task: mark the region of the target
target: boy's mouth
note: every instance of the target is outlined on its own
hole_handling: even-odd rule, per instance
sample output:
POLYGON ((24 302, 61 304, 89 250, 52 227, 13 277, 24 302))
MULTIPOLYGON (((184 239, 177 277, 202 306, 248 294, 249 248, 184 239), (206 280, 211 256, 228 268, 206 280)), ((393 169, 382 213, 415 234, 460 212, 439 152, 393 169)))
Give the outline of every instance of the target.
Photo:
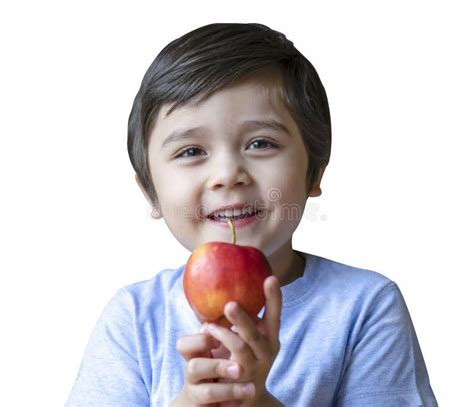
POLYGON ((262 211, 253 207, 252 209, 228 209, 214 212, 207 216, 208 219, 215 221, 219 221, 226 222, 228 217, 229 218, 236 221, 241 219, 245 219, 255 217, 261 215, 262 211))

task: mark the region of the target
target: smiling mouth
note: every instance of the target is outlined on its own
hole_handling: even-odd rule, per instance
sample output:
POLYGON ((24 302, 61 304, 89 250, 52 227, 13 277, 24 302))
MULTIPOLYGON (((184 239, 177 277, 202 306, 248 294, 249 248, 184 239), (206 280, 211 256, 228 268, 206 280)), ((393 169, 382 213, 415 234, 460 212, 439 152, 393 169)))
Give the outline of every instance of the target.
POLYGON ((262 211, 257 209, 258 210, 255 210, 250 213, 246 213, 236 216, 229 216, 213 214, 209 215, 207 218, 211 220, 217 221, 221 221, 226 222, 228 217, 232 220, 237 220, 242 219, 249 218, 261 215, 262 211))

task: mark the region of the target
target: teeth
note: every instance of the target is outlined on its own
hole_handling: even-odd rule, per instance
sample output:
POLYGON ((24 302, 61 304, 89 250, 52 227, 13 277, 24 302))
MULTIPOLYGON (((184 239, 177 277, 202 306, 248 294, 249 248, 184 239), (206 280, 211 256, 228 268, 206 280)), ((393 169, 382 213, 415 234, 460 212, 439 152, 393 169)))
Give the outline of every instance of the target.
POLYGON ((214 211, 214 216, 227 217, 237 217, 242 215, 243 214, 250 214, 254 213, 254 209, 252 208, 244 208, 242 209, 227 209, 215 212, 214 211))

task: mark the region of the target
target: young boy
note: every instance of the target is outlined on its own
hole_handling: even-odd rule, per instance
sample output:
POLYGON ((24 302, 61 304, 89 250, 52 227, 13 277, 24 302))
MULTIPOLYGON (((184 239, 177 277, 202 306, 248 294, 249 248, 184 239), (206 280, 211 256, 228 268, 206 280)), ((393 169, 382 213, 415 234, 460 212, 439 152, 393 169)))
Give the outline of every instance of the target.
POLYGON ((199 323, 183 295, 183 267, 163 270, 150 280, 121 288, 104 310, 92 334, 67 406, 198 406, 203 405, 282 406, 437 406, 415 331, 401 293, 395 283, 376 272, 359 269, 292 248, 292 236, 301 219, 307 198, 321 195, 320 182, 330 157, 331 129, 326 93, 313 66, 282 34, 260 24, 212 24, 194 30, 167 45, 148 68, 134 103, 129 120, 128 149, 138 183, 151 205, 153 219, 163 218, 177 240, 190 251, 209 241, 230 241, 226 217, 232 217, 239 244, 257 247, 267 256, 274 274, 264 282, 266 304, 256 324, 234 301, 226 305, 225 314, 233 325, 232 329, 199 323))

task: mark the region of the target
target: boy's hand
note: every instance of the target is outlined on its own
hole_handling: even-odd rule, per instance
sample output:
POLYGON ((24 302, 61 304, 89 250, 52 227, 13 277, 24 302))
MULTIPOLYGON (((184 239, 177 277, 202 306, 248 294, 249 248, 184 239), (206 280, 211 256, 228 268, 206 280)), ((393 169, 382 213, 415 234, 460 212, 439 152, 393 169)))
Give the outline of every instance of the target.
MULTIPOLYGON (((255 323, 243 309, 233 302, 227 304, 224 311, 227 318, 234 326, 235 333, 228 329, 211 324, 206 327, 208 332, 223 345, 230 354, 229 360, 237 363, 242 369, 238 378, 233 378, 233 383, 240 382, 247 383, 251 382, 255 388, 255 397, 238 403, 232 402, 218 404, 222 406, 231 406, 238 405, 247 407, 254 406, 271 406, 282 405, 266 389, 265 385, 267 377, 280 348, 279 336, 281 307, 281 292, 277 277, 272 276, 266 279, 264 285, 266 304, 264 316, 255 323)), ((229 379, 223 377, 218 380, 222 383, 228 383, 229 379)), ((224 350, 211 351, 215 355, 219 353, 222 357, 224 350)))
POLYGON ((216 383, 217 379, 221 378, 238 378, 242 370, 236 363, 223 359, 212 359, 211 350, 221 345, 208 334, 202 333, 179 338, 177 342, 177 349, 186 361, 185 370, 185 381, 183 389, 171 405, 175 407, 182 406, 189 407, 205 405, 208 406, 218 406, 210 403, 218 403, 222 401, 241 400, 247 397, 253 397, 253 387, 251 393, 247 395, 244 393, 243 389, 247 383, 216 383), (226 369, 231 366, 236 366, 236 373, 230 374, 226 369))

